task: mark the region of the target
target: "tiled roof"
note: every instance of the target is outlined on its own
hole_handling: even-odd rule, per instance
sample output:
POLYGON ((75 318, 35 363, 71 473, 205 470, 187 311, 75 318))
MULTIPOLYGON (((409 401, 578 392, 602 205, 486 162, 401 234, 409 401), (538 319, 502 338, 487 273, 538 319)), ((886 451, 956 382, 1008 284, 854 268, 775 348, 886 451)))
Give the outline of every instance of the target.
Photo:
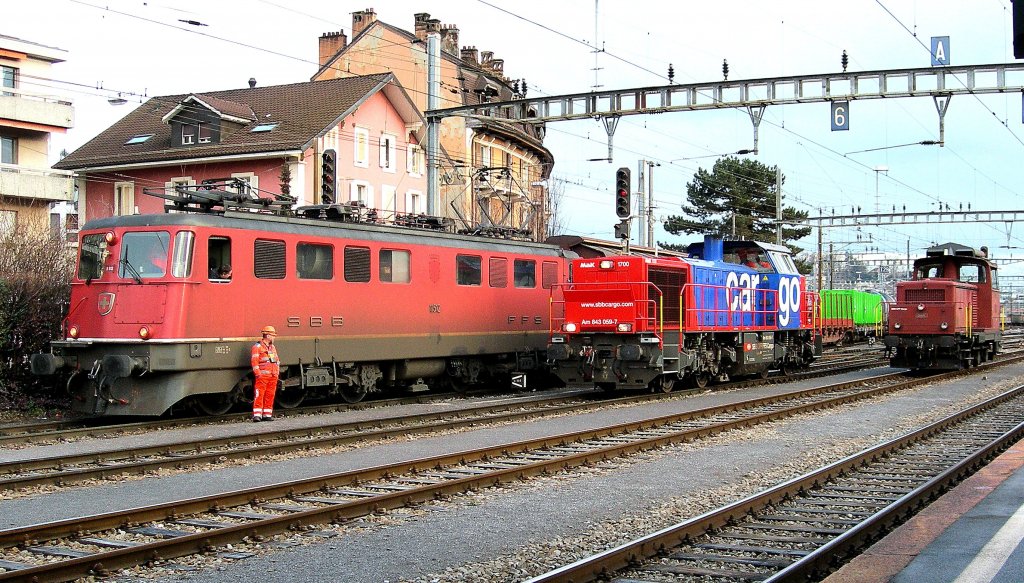
POLYGON ((216 97, 206 94, 194 94, 196 98, 214 108, 221 113, 240 118, 253 120, 255 115, 251 107, 245 104, 216 97))
POLYGON ((395 79, 391 72, 355 77, 272 86, 153 97, 56 164, 53 168, 69 170, 255 153, 292 151, 306 148, 311 141, 331 127, 362 101, 395 79), (171 126, 161 119, 191 94, 214 107, 230 107, 232 115, 252 119, 252 114, 240 115, 243 107, 250 109, 256 120, 238 129, 223 131, 219 143, 171 147, 171 126), (278 123, 271 131, 252 133, 251 128, 263 123, 278 123), (147 141, 129 145, 125 144, 132 136, 153 134, 147 141))

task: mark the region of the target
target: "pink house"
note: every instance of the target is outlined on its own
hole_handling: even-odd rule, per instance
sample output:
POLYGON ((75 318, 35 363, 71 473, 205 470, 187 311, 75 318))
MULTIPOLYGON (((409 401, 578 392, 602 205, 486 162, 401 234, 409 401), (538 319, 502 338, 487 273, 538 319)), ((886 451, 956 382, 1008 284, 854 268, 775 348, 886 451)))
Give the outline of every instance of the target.
POLYGON ((76 171, 82 221, 115 215, 161 213, 178 185, 192 186, 227 181, 241 193, 268 199, 290 194, 296 206, 334 202, 359 201, 385 219, 398 213, 421 213, 425 211, 426 179, 424 150, 420 146, 426 126, 412 100, 391 73, 258 88, 252 79, 249 88, 154 97, 56 164, 53 168, 76 171))

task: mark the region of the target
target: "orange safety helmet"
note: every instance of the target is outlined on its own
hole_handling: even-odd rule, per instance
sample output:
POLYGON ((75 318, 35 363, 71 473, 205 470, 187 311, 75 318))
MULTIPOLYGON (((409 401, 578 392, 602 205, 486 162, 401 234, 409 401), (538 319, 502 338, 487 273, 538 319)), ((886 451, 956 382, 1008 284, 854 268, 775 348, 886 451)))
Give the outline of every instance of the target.
POLYGON ((261 330, 261 334, 264 335, 271 335, 276 336, 277 334, 275 327, 271 325, 267 325, 261 330))

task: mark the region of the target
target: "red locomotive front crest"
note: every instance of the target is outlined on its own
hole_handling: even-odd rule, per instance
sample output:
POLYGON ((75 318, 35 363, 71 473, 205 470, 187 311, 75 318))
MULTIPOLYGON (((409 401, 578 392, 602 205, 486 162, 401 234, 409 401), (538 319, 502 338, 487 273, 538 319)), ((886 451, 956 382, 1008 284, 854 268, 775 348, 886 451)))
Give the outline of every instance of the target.
POLYGON ((104 292, 99 294, 97 304, 98 311, 101 316, 105 316, 109 314, 114 306, 115 294, 111 292, 104 292))

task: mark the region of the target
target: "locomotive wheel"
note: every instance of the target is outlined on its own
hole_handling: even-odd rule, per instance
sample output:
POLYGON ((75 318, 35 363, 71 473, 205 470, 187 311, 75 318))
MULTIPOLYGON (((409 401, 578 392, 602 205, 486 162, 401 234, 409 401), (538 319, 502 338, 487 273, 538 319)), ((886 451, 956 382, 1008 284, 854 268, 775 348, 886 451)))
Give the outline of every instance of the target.
POLYGON ((346 385, 341 388, 340 393, 344 401, 348 403, 358 403, 364 398, 367 393, 367 391, 361 386, 346 385))
POLYGON ((697 372, 692 378, 693 385, 697 388, 703 389, 707 386, 710 380, 710 374, 703 372, 697 372))
POLYGON ((785 362, 787 363, 783 363, 781 370, 784 376, 791 376, 797 373, 799 366, 798 364, 789 362, 785 362))
POLYGON ((610 393, 614 392, 616 387, 615 383, 595 383, 596 388, 606 393, 610 393))
POLYGON ((674 388, 676 383, 676 379, 669 375, 663 375, 661 378, 655 381, 655 387, 663 393, 668 393, 672 392, 674 388))
POLYGON ((303 401, 306 395, 306 392, 300 388, 296 387, 288 390, 283 390, 279 387, 275 395, 275 405, 279 406, 284 409, 293 409, 299 406, 303 401))
POLYGON ((767 380, 770 376, 770 372, 768 368, 764 369, 758 373, 758 377, 763 380, 767 380))
POLYGON ((198 414, 211 416, 218 416, 226 414, 236 403, 233 392, 224 392, 222 393, 213 393, 196 395, 193 400, 193 405, 198 414))

